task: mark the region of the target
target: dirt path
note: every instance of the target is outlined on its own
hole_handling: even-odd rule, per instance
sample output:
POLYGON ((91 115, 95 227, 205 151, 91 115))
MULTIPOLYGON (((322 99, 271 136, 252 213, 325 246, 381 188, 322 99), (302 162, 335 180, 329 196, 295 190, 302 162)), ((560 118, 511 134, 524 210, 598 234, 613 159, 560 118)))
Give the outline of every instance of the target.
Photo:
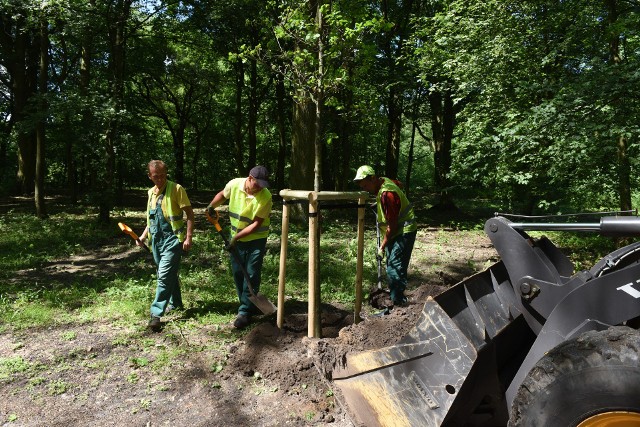
MULTIPOLYGON (((11 331, 10 327, 0 335, 0 359, 11 361, 12 376, 0 376, 0 426, 261 426, 352 425, 324 374, 337 359, 346 353, 387 346, 396 342, 413 327, 427 297, 439 293, 449 285, 485 267, 495 256, 495 252, 484 236, 471 237, 440 229, 422 229, 419 234, 410 269, 410 305, 382 318, 369 317, 355 326, 350 308, 322 304, 323 339, 306 338, 307 319, 304 308, 286 314, 284 329, 275 328, 273 318, 263 320, 239 341, 223 327, 213 325, 196 329, 186 327, 178 314, 170 318, 162 334, 150 334, 139 325, 128 329, 115 327, 111 324, 91 323, 39 330, 11 331), (209 344, 228 333, 228 339, 214 349, 209 344)), ((107 251, 51 264, 38 271, 22 272, 32 278, 42 275, 66 274, 98 270, 112 263, 115 269, 129 254, 125 251, 107 251)))

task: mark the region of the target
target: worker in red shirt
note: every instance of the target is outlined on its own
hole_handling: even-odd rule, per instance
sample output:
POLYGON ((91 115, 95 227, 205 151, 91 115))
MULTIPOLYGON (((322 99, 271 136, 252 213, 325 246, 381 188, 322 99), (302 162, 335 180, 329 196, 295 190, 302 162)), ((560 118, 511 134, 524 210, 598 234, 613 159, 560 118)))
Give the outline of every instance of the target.
POLYGON ((405 194, 394 180, 386 177, 378 177, 371 166, 365 165, 358 169, 354 180, 363 190, 376 195, 377 211, 377 221, 383 238, 378 249, 378 256, 386 255, 387 259, 386 271, 392 306, 387 308, 386 314, 395 306, 401 306, 407 304, 407 299, 404 294, 407 284, 407 271, 417 232, 417 226, 414 211, 412 205, 408 200, 405 194))

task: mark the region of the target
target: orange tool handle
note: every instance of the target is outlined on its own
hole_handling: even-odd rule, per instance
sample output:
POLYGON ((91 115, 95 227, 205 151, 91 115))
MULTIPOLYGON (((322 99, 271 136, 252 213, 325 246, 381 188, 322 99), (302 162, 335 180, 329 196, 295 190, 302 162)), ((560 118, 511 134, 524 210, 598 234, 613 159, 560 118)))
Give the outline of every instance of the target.
POLYGON ((219 217, 219 216, 218 212, 214 210, 215 214, 215 218, 213 218, 210 214, 208 210, 206 212, 206 216, 208 221, 213 224, 217 231, 221 233, 222 229, 218 221, 219 217))
POLYGON ((150 251, 147 245, 142 242, 141 241, 138 236, 130 227, 125 224, 121 222, 119 223, 118 224, 119 228, 126 234, 127 234, 133 239, 141 243, 144 248, 148 251, 150 251))

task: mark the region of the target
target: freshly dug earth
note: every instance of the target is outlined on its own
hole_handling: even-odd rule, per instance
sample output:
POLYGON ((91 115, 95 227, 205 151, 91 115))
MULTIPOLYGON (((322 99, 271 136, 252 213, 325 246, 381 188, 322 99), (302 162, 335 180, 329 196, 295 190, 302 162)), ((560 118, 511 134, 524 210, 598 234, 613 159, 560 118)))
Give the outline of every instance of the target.
MULTIPOLYGON (((104 323, 90 323, 39 330, 12 330, 10 324, 0 336, 0 360, 12 360, 11 375, 0 375, 0 425, 5 426, 299 426, 313 425, 352 426, 351 422, 330 382, 327 378, 335 361, 349 353, 392 345, 405 335, 414 325, 428 296, 438 294, 452 284, 487 266, 497 256, 488 240, 480 234, 458 236, 454 230, 439 229, 420 229, 410 268, 409 306, 394 309, 388 316, 377 317, 367 314, 376 311, 369 304, 363 307, 362 321, 354 325, 352 308, 322 304, 322 339, 307 338, 306 305, 293 306, 285 315, 284 328, 277 329, 273 315, 258 320, 249 332, 240 338, 229 326, 210 325, 196 330, 186 328, 181 320, 186 312, 171 314, 161 333, 147 333, 142 322, 127 329, 104 323), (219 340, 226 332, 228 338, 220 348, 211 349, 212 336, 219 340)), ((65 260, 36 272, 28 272, 30 276, 70 273, 69 268, 98 269, 114 255, 106 250, 80 263, 65 260)), ((369 301, 375 306, 385 305, 383 300, 369 301)))

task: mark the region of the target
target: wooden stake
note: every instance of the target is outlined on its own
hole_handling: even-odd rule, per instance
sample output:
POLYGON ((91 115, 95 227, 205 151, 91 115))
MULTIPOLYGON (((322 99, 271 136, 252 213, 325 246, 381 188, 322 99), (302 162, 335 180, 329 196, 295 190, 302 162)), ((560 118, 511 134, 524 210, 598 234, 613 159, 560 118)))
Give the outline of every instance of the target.
POLYGON ((277 317, 277 327, 281 329, 283 325, 284 313, 285 287, 286 264, 288 249, 289 216, 290 207, 286 202, 283 205, 282 221, 281 244, 279 274, 278 297, 277 307, 278 305, 277 317))
MULTIPOLYGON (((286 200, 295 199, 309 199, 309 250, 308 273, 308 337, 315 338, 321 338, 321 296, 319 278, 319 247, 320 243, 318 213, 318 200, 358 200, 360 206, 365 204, 368 196, 367 192, 333 192, 325 191, 317 192, 313 191, 282 189, 279 194, 286 200)), ((284 309, 286 260, 288 245, 289 217, 289 206, 285 203, 283 207, 280 267, 278 293, 278 303, 277 326, 281 329, 283 325, 284 309)), ((363 207, 358 207, 358 228, 357 271, 355 288, 355 323, 359 322, 362 300, 363 253, 364 249, 364 223, 365 211, 363 207)))
POLYGON ((363 266, 364 238, 365 206, 367 199, 366 197, 361 197, 357 200, 359 205, 358 212, 357 243, 357 268, 356 273, 355 294, 354 323, 358 324, 361 320, 360 315, 362 303, 362 288, 363 266))
POLYGON ((318 205, 317 192, 309 192, 309 249, 308 272, 308 294, 309 298, 308 305, 308 337, 321 338, 320 300, 320 287, 318 281, 319 260, 318 259, 318 246, 319 242, 318 235, 318 205))

